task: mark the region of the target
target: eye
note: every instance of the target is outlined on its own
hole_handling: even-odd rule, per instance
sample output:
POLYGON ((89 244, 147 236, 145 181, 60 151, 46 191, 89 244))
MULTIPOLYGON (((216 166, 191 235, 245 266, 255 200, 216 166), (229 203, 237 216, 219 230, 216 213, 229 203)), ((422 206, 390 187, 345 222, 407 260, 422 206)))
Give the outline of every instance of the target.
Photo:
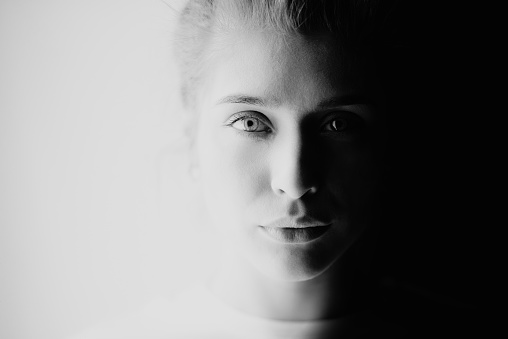
POLYGON ((347 119, 341 118, 337 118, 331 121, 327 124, 330 131, 338 132, 342 132, 348 129, 348 123, 347 119))
POLYGON ((245 117, 237 120, 233 123, 232 122, 231 126, 237 129, 243 130, 247 132, 255 132, 259 130, 260 126, 262 126, 262 122, 255 118, 249 117, 245 117))
POLYGON ((338 133, 342 134, 347 133, 351 133, 362 127, 363 123, 363 119, 357 115, 353 113, 347 112, 338 112, 340 113, 335 113, 329 118, 327 120, 323 127, 324 132, 338 133))
POLYGON ((269 124, 262 120, 264 120, 262 116, 257 116, 257 114, 252 112, 242 112, 234 115, 228 120, 227 125, 239 130, 251 133, 270 132, 271 128, 267 125, 269 124))

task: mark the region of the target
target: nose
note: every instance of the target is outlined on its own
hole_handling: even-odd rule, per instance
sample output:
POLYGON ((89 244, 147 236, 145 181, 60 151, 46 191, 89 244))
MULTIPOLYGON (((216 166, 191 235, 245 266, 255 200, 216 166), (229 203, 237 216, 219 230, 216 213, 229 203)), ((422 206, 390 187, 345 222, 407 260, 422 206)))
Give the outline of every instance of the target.
POLYGON ((310 143, 303 140, 301 133, 293 133, 293 135, 281 137, 275 145, 271 161, 271 187, 275 194, 285 196, 293 200, 301 199, 304 195, 316 193, 318 189, 316 169, 318 165, 315 151, 310 143))

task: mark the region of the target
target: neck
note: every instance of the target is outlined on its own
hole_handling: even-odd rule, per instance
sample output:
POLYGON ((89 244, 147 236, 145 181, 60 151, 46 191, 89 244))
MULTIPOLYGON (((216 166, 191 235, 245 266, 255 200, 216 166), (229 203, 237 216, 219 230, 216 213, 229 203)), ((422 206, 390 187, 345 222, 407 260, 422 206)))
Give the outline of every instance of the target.
POLYGON ((358 305, 358 275, 348 269, 341 258, 324 272, 315 278, 305 281, 296 282, 275 280, 261 273, 255 268, 237 255, 225 251, 222 258, 222 265, 212 277, 209 283, 211 290, 226 303, 239 310, 252 315, 269 319, 303 321, 308 320, 328 319, 344 316, 354 311, 354 305, 358 305))

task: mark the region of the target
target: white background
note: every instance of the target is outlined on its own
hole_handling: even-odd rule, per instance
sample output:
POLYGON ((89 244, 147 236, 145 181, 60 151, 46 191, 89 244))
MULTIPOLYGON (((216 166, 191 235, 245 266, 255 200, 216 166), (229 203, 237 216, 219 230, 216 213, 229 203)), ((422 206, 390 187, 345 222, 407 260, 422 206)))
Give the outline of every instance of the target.
POLYGON ((172 32, 182 1, 165 0, 170 6, 159 0, 0 0, 0 337, 4 339, 31 338, 63 338, 91 325, 137 308, 157 295, 172 296, 191 280, 202 275, 203 270, 213 258, 206 227, 202 227, 201 204, 195 197, 196 189, 188 174, 185 151, 181 138, 181 111, 177 100, 176 67, 171 59, 172 32))

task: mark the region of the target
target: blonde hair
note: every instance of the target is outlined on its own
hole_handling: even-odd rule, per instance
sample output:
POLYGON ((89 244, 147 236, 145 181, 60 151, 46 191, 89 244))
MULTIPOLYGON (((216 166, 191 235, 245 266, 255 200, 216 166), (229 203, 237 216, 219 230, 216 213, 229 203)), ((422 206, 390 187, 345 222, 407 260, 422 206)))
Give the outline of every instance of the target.
POLYGON ((299 34, 305 36, 311 36, 325 33, 332 36, 336 42, 336 48, 342 55, 355 54, 366 48, 370 50, 382 40, 384 24, 393 5, 381 0, 190 0, 181 13, 175 40, 175 50, 181 78, 181 94, 184 106, 193 107, 194 94, 206 63, 206 52, 210 46, 211 38, 215 35, 235 29, 270 30, 280 36, 291 34, 299 34))

